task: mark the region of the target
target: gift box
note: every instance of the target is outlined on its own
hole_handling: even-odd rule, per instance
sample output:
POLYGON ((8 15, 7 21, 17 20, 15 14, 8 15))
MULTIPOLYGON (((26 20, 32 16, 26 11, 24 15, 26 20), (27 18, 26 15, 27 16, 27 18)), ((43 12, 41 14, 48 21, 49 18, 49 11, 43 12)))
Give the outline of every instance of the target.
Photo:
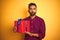
POLYGON ((17 32, 21 33, 30 32, 30 21, 28 20, 17 20, 19 21, 14 21, 14 27, 15 27, 17 32))

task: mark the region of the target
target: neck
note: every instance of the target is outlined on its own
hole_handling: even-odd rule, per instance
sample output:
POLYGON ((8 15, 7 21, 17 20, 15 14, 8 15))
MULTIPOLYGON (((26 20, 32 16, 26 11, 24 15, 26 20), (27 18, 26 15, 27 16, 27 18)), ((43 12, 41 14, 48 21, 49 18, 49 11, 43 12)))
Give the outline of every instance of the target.
POLYGON ((31 17, 30 15, 31 19, 35 18, 36 15, 32 16, 31 17))

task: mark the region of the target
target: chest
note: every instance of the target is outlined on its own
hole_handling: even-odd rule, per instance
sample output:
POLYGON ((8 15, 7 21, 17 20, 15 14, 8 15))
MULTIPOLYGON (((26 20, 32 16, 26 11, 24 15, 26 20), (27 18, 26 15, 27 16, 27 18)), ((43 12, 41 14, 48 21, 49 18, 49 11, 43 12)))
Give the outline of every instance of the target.
POLYGON ((31 32, 36 32, 34 33, 39 32, 40 26, 40 21, 38 20, 31 20, 30 22, 31 26, 30 30, 31 28, 31 32))

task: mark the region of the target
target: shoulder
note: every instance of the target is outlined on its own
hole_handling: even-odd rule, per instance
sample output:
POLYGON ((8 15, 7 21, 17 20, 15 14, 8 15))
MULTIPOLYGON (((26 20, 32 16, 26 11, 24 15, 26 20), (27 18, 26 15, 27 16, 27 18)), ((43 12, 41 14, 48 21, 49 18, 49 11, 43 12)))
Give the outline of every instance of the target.
POLYGON ((37 17, 36 15, 37 19, 41 20, 45 20, 44 19, 38 16, 37 17))
POLYGON ((38 16, 35 17, 41 22, 44 22, 44 19, 38 16))
POLYGON ((27 20, 31 17, 29 16, 25 18, 22 20, 27 20))
POLYGON ((39 17, 38 18, 40 25, 45 26, 45 22, 43 18, 39 17))

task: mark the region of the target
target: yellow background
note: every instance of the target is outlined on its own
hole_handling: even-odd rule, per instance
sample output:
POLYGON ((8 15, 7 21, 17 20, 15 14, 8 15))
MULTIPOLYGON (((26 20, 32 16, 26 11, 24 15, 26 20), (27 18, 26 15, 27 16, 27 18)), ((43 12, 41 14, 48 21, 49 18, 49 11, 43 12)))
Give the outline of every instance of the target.
POLYGON ((60 40, 60 15, 59 11, 60 13, 59 8, 60 1, 58 0, 2 0, 1 3, 1 9, 0 20, 1 18, 0 22, 2 23, 0 25, 1 29, 0 27, 1 32, 1 36, 0 34, 1 38, 0 36, 1 40, 23 40, 24 36, 24 35, 17 33, 15 33, 11 30, 13 30, 13 26, 14 20, 16 20, 20 18, 24 18, 30 15, 28 14, 27 9, 28 11, 28 4, 32 2, 36 3, 38 8, 37 9, 37 14, 38 16, 43 18, 45 20, 46 26, 46 35, 44 39, 42 40, 60 40))

